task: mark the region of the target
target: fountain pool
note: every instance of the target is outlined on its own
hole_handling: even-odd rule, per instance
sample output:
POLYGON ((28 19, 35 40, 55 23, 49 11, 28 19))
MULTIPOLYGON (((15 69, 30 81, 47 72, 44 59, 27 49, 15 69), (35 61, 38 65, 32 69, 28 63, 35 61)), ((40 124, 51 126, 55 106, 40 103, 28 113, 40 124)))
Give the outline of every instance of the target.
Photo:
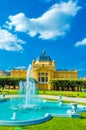
MULTIPOLYGON (((10 100, 6 100, 2 102, 0 102, 0 125, 11 125, 15 126, 36 124, 44 122, 50 119, 54 116, 67 117, 74 117, 79 116, 77 117, 81 116, 76 113, 77 112, 84 111, 86 111, 86 107, 78 105, 77 104, 77 108, 76 112, 75 113, 71 114, 70 112, 72 112, 72 104, 64 104, 64 103, 60 105, 59 102, 55 101, 44 101, 41 105, 40 103, 41 107, 37 106, 37 107, 30 108, 32 107, 26 108, 20 107, 20 106, 18 107, 12 107, 10 103, 13 101, 9 101, 13 99, 10 99, 10 100)), ((19 103, 21 102, 16 99, 15 98, 15 102, 13 102, 15 106, 16 106, 16 101, 17 100, 17 105, 18 104, 21 104, 19 103)))
POLYGON ((37 124, 50 120, 53 116, 68 117, 79 117, 81 116, 77 113, 81 111, 86 111, 86 107, 84 106, 79 105, 75 104, 66 104, 62 102, 62 98, 60 95, 59 100, 60 101, 47 101, 41 98, 40 99, 36 93, 36 85, 34 81, 35 80, 32 80, 30 76, 31 74, 32 68, 30 65, 29 68, 27 72, 27 78, 26 82, 22 82, 22 80, 19 84, 19 94, 18 98, 12 98, 8 100, 4 98, 1 100, 0 101, 0 125, 15 126, 21 126, 28 125, 37 124))

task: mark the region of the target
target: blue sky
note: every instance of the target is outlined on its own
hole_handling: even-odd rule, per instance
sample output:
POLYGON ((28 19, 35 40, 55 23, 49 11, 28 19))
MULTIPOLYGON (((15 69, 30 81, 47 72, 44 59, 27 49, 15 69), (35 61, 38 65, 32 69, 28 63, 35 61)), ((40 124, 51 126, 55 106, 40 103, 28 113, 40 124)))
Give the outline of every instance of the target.
POLYGON ((0 0, 0 70, 6 70, 10 71, 13 68, 26 68, 27 70, 28 65, 31 64, 33 59, 35 59, 41 54, 42 50, 46 50, 47 55, 50 55, 51 59, 55 60, 56 62, 56 68, 57 70, 61 69, 72 70, 78 69, 79 77, 83 77, 86 76, 86 0, 30 0, 0 0))

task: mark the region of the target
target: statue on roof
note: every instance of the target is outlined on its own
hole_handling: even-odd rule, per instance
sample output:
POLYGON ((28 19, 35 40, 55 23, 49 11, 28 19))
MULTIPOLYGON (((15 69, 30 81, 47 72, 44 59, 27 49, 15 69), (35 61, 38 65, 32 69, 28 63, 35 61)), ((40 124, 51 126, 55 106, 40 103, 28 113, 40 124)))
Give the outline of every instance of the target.
POLYGON ((46 54, 46 50, 43 50, 42 53, 44 56, 46 54))

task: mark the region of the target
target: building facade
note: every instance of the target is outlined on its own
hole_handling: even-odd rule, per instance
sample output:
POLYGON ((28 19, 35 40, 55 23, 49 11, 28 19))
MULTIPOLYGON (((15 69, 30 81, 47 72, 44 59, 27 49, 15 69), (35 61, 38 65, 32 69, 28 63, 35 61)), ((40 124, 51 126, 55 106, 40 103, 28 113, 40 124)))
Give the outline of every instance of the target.
POLYGON ((12 69, 11 72, 11 77, 24 77, 25 79, 27 71, 28 70, 24 70, 20 69, 22 70, 18 69, 12 69))
POLYGON ((1 70, 0 70, 0 76, 3 77, 10 75, 6 72, 1 70))
MULTIPOLYGON (((45 90, 51 90, 50 80, 57 78, 58 79, 73 79, 77 78, 76 79, 78 78, 78 74, 77 70, 72 71, 64 70, 56 70, 56 64, 54 60, 51 60, 50 56, 47 55, 45 51, 43 51, 41 55, 35 60, 32 61, 32 76, 35 80, 36 78, 36 80, 38 84, 37 87, 38 85, 38 89, 45 90)), ((27 71, 25 70, 12 70, 11 73, 11 77, 26 77, 26 75, 27 71)))

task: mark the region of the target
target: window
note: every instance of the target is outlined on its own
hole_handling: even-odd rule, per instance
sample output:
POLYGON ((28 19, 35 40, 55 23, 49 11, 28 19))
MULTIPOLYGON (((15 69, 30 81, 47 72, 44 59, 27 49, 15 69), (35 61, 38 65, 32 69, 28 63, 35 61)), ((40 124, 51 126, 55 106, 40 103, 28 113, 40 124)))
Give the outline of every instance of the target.
POLYGON ((43 76, 45 73, 42 73, 43 76))
POLYGON ((44 77, 41 77, 41 81, 44 82, 44 77))
POLYGON ((40 82, 40 77, 38 77, 38 82, 40 82))
POLYGON ((42 67, 44 67, 44 64, 42 64, 42 67))
POLYGON ((46 77, 46 82, 48 82, 48 77, 46 77))
POLYGON ((38 75, 38 82, 41 83, 48 83, 48 73, 43 72, 39 72, 38 75))
POLYGON ((48 76, 48 73, 46 73, 46 76, 48 76))
POLYGON ((38 73, 38 76, 40 76, 40 73, 38 73))

